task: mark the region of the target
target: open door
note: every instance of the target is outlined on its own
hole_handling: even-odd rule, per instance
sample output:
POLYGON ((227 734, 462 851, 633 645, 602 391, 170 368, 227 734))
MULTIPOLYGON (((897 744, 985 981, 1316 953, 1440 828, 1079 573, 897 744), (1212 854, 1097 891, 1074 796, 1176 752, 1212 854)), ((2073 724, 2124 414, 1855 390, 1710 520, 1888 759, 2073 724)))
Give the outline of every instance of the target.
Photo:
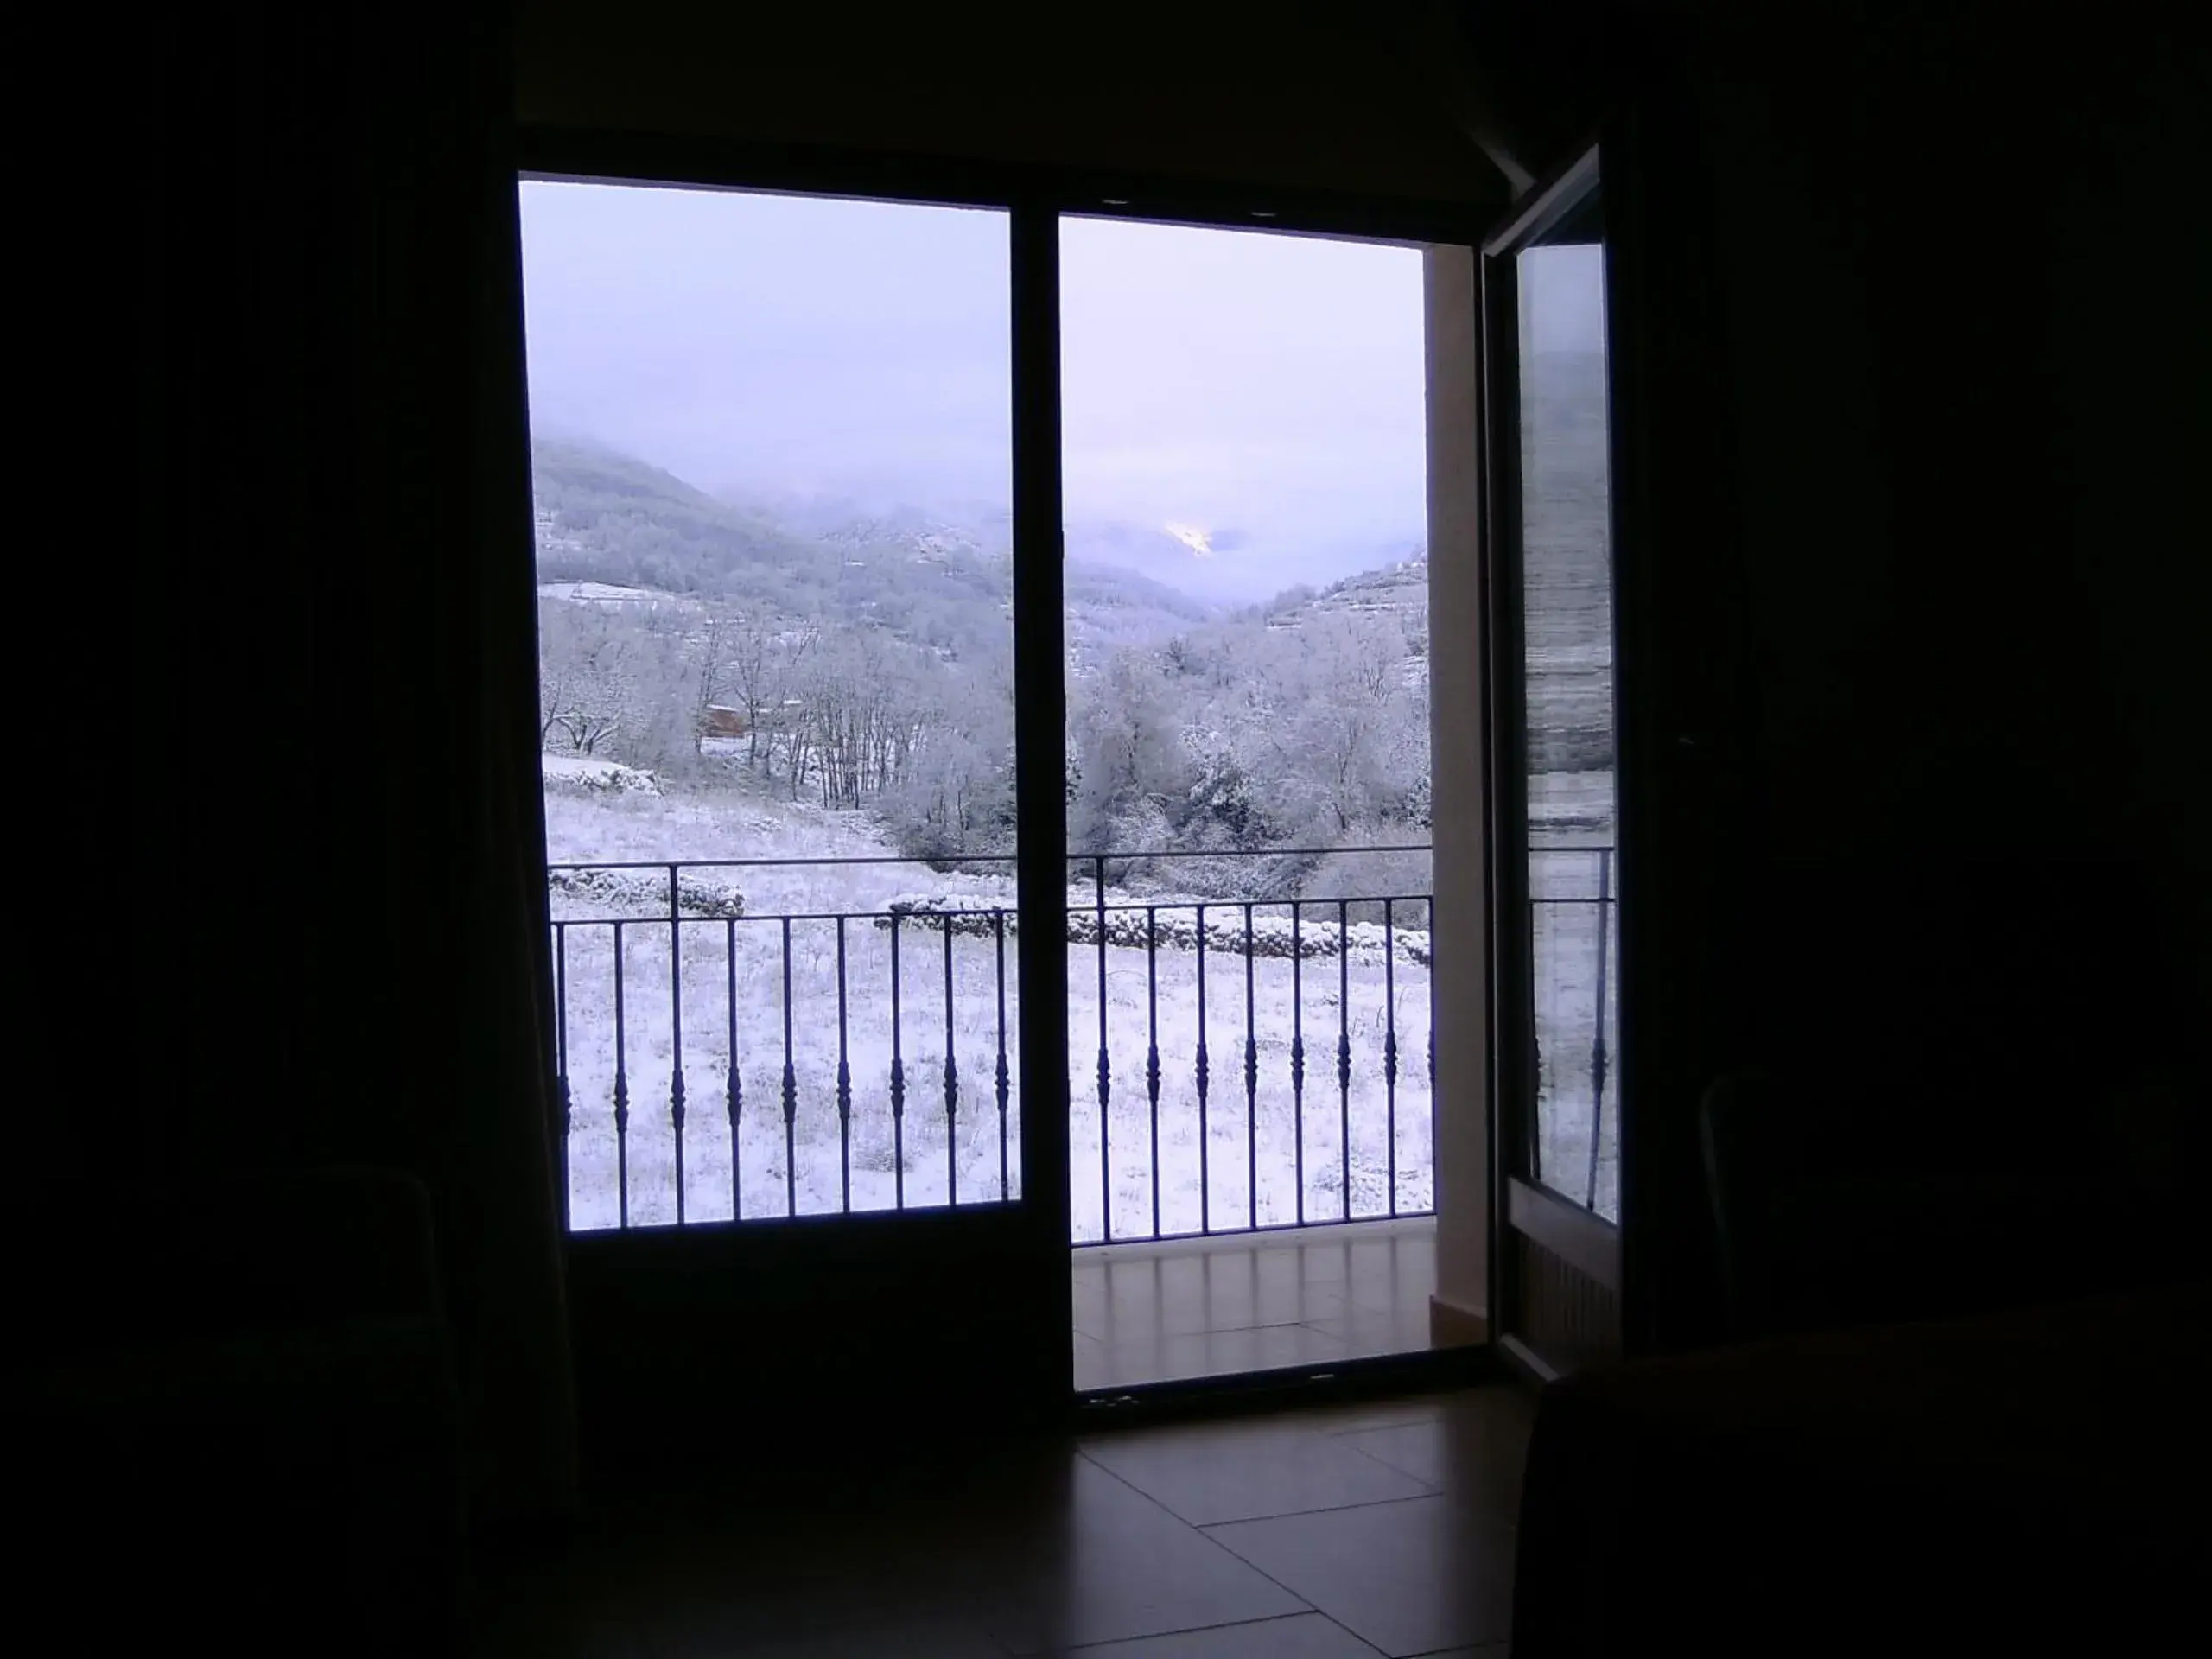
POLYGON ((1496 1075, 1499 1231, 1495 1304, 1507 1350, 1539 1374, 1555 1374, 1620 1351, 1619 916, 1623 899, 1618 827, 1614 507, 1605 225, 1599 153, 1589 149, 1485 245, 1482 263, 1492 711, 1493 915, 1497 945, 1496 1075))

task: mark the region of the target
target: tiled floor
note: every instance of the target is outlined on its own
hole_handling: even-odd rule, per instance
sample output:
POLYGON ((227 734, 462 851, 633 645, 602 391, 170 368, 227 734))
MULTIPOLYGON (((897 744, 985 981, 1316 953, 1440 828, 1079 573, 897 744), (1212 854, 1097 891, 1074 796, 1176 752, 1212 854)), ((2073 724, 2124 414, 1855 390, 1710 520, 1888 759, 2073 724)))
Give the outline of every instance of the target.
POLYGON ((1420 1351, 1429 1347, 1429 1299, 1434 1287, 1433 1219, 1426 1217, 1205 1240, 1084 1248, 1073 1253, 1076 1383, 1086 1390, 1420 1351))
POLYGON ((1531 1408, 1529 1398, 1502 1383, 1457 1394, 1107 1434, 1023 1452, 895 1471, 872 1469, 865 1482, 755 1486, 678 1516, 663 1509, 637 1522, 602 1516, 565 1554, 490 1586, 478 1654, 563 1659, 1003 1659, 1011 1655, 1080 1655, 1090 1659, 1309 1659, 1485 1653, 1504 1659, 1519 1475, 1531 1408))

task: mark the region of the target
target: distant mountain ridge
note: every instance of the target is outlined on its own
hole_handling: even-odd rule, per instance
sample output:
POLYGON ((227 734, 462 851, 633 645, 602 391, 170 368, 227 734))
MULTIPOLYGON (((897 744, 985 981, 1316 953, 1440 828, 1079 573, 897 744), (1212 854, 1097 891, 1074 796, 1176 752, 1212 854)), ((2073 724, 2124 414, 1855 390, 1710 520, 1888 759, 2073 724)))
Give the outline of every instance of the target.
MULTIPOLYGON (((546 583, 592 582, 715 599, 772 615, 833 618, 884 626, 949 645, 988 629, 1003 632, 1013 598, 1008 524, 986 507, 960 517, 914 510, 842 514, 836 500, 759 505, 716 498, 648 463, 599 445, 562 438, 533 445, 533 482, 539 580, 546 583)), ((1122 645, 1149 643, 1220 615, 1220 608, 1144 575, 1073 557, 1064 567, 1070 649, 1081 658, 1122 645)))

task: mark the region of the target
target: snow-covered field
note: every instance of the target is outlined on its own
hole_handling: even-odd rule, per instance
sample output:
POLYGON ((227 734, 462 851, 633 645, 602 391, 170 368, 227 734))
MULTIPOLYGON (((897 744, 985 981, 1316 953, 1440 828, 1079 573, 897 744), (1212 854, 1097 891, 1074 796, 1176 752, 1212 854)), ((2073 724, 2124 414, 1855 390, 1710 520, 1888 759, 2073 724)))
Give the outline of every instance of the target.
MULTIPOLYGON (((625 887, 557 887, 553 895, 570 1122, 569 1173, 571 1226, 599 1228, 629 1224, 671 1224, 678 1218, 674 1081, 682 1073, 683 1219, 732 1216, 731 1061, 741 1096, 734 1197, 745 1217, 995 1200, 1020 1185, 1019 995, 1010 869, 942 876, 890 856, 863 817, 749 798, 555 789, 546 794, 550 858, 561 864, 685 857, 685 906, 678 923, 625 887), (1001 976, 995 931, 912 917, 896 927, 899 992, 893 1030, 892 904, 922 895, 1009 912, 1001 976), (697 869, 696 861, 842 857, 887 861, 697 869), (708 912, 706 887, 742 892, 742 916, 708 912), (629 1114, 620 1156, 614 1123, 618 1057, 629 1114), (1003 1123, 995 1086, 1001 1052, 1010 1084, 1003 1123), (893 1053, 904 1081, 904 1117, 892 1112, 893 1053), (849 1120, 837 1112, 840 1059, 849 1080, 849 1120), (787 1063, 794 1110, 784 1113, 787 1063), (956 1092, 947 1113, 947 1057, 956 1092)), ((1198 1014, 1199 953, 1166 943, 1172 923, 1187 938, 1195 913, 1187 904, 1162 909, 1159 950, 1083 942, 1068 945, 1071 1190, 1075 1240, 1135 1237, 1259 1223, 1378 1215, 1431 1208, 1428 971, 1403 938, 1388 952, 1354 932, 1350 958, 1205 951, 1204 1027, 1198 1014), (1202 1128, 1197 1060, 1203 1032, 1210 1081, 1202 1128), (1103 1115, 1098 1088, 1102 1007, 1109 1089, 1103 1115), (1294 1085, 1293 1043, 1303 1037, 1303 1097, 1294 1085), (1160 1077, 1156 1116, 1146 1085, 1155 1044, 1160 1077), (1339 1043, 1350 1058, 1348 1087, 1338 1088, 1339 1043), (1394 1087, 1384 1058, 1393 1037, 1398 1058, 1394 1087)), ((1597 906, 1568 900, 1595 886, 1578 854, 1540 910, 1546 1178, 1580 1198, 1587 1172, 1597 906)), ((1209 905, 1208 940, 1242 929, 1241 906, 1209 905)), ((1599 1208, 1610 1210, 1613 1157, 1610 1122, 1599 1151, 1599 1208)), ((1308 905, 1305 920, 1332 934, 1334 905, 1308 905)), ((1256 929, 1289 914, 1281 905, 1256 907, 1256 929)), ((1109 889, 1109 906, 1143 899, 1109 889)))

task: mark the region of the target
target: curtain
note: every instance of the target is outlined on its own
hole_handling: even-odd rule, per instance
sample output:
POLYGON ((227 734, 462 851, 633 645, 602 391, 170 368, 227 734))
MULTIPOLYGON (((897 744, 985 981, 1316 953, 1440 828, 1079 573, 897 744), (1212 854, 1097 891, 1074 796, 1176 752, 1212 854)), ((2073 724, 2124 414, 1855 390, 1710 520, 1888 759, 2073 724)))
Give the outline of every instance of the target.
POLYGON ((558 1516, 575 1498, 574 1433, 556 1191, 542 830, 537 772, 534 599, 509 54, 502 7, 418 0, 341 0, 321 7, 221 5, 154 23, 142 171, 118 182, 113 211, 134 229, 137 652, 131 678, 146 696, 126 783, 143 909, 131 980, 143 1066, 136 1096, 73 1118, 73 1155, 183 1183, 202 1172, 372 1164, 410 1170, 429 1188, 461 1382, 471 1504, 483 1523, 558 1516))

